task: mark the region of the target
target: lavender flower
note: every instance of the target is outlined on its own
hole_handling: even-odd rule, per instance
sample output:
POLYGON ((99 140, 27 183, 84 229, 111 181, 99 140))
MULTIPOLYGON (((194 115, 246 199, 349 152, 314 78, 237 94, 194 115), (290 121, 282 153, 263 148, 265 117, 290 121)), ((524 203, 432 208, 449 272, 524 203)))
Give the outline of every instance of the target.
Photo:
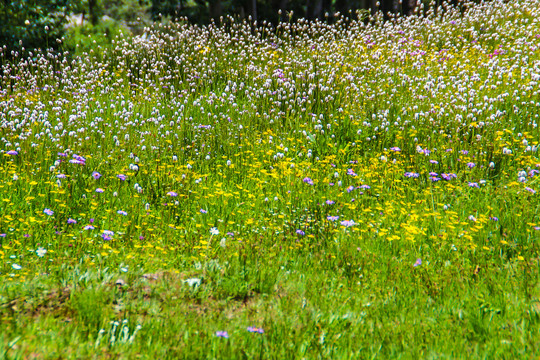
POLYGON ((50 209, 46 208, 43 211, 46 215, 51 216, 55 213, 50 209))
POLYGON ((251 326, 247 328, 247 331, 252 333, 256 333, 263 334, 264 332, 265 331, 261 328, 251 327, 251 326))
POLYGON ((225 338, 227 338, 228 340, 229 336, 227 331, 216 331, 215 336, 225 338))
POLYGON ((305 177, 303 180, 303 182, 309 185, 314 185, 314 183, 312 179, 308 177, 305 177))
POLYGON ((98 172, 94 171, 92 174, 92 177, 96 180, 98 180, 102 175, 98 172))
POLYGON ((340 222, 341 225, 347 227, 351 227, 357 224, 352 220, 345 220, 340 222))
POLYGON ((419 257, 413 265, 414 267, 418 267, 418 266, 422 265, 422 261, 419 257))

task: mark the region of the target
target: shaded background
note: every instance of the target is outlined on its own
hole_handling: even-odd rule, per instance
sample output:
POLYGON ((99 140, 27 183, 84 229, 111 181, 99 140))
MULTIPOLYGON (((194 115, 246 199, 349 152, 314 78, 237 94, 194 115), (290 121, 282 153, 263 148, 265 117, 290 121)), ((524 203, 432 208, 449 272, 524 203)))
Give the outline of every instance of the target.
MULTIPOLYGON (((276 24, 280 21, 294 21, 301 18, 331 22, 343 15, 347 17, 367 19, 380 9, 388 20, 395 14, 409 15, 415 13, 446 6, 442 0, 283 0, 116 0, 109 1, 101 0, 18 0, 14 1, 0 0, 0 44, 2 48, 0 55, 2 61, 20 56, 27 56, 29 52, 36 49, 56 51, 66 50, 72 53, 78 53, 102 46, 107 46, 116 35, 142 34, 144 27, 153 22, 186 21, 196 24, 209 24, 212 20, 219 22, 226 16, 260 22, 265 21, 276 24)), ((464 0, 450 0, 450 4, 464 6, 464 0)))

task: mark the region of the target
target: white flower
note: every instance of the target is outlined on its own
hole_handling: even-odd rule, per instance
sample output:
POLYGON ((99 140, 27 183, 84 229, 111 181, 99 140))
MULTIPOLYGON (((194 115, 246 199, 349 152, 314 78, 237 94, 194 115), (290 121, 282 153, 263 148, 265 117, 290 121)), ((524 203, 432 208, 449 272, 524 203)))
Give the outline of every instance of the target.
POLYGON ((215 227, 212 227, 210 230, 211 235, 217 235, 219 234, 219 230, 215 227))
POLYGON ((39 257, 44 257, 47 252, 47 250, 42 247, 39 247, 36 251, 36 255, 39 257))
POLYGON ((199 278, 191 278, 183 281, 185 282, 183 283, 187 283, 189 286, 194 287, 199 286, 201 283, 201 279, 199 278))
POLYGON ((13 265, 12 263, 12 268, 16 270, 19 270, 23 268, 19 265, 14 263, 13 265))
POLYGON ((221 247, 224 248, 226 247, 226 239, 225 237, 221 239, 220 244, 221 247))

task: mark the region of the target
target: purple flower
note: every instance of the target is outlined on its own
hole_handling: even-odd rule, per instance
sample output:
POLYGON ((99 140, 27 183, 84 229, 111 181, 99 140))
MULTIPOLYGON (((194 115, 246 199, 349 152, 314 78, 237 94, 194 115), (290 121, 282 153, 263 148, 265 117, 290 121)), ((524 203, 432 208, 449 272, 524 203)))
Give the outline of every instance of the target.
POLYGON ((175 197, 179 195, 176 193, 177 192, 171 191, 167 193, 168 196, 175 197))
POLYGON ((438 176, 438 173, 434 172, 430 172, 429 175, 432 176, 438 176))
POLYGON ((398 147, 392 147, 389 149, 396 152, 400 152, 402 150, 398 147))
POLYGON ((87 230, 91 230, 95 229, 95 227, 91 225, 87 225, 82 229, 87 230))
POLYGON ((328 205, 332 205, 335 204, 335 201, 331 200, 327 200, 324 202, 328 205))
POLYGON ((102 236, 103 240, 107 240, 105 241, 111 240, 113 235, 114 235, 114 232, 109 230, 103 230, 102 236))
POLYGON ((460 151, 463 155, 467 155, 469 152, 466 150, 462 150, 460 151))
POLYGON ((305 177, 303 180, 303 182, 308 184, 309 185, 314 185, 314 183, 312 179, 308 177, 305 177))
POLYGON ((469 169, 471 169, 475 167, 477 165, 475 164, 476 163, 470 162, 466 164, 469 169))
POLYGON ((341 225, 347 227, 351 227, 357 224, 352 220, 345 220, 340 222, 341 225))
POLYGON ((46 215, 51 216, 55 213, 50 209, 46 208, 43 211, 46 215))
POLYGON ((0 236, 1 237, 3 238, 7 236, 5 233, 1 233, 0 236))
POLYGON ((127 212, 122 210, 118 210, 117 213, 124 216, 127 216, 127 212))
POLYGON ((117 177, 118 178, 122 181, 125 181, 126 180, 126 176, 122 174, 118 174, 117 177))
POLYGON ((15 150, 10 150, 6 152, 7 155, 11 155, 13 156, 18 155, 18 152, 15 150))
POLYGON ((366 184, 359 186, 360 189, 364 189, 365 190, 370 189, 370 186, 368 185, 364 185, 366 184))
POLYGON ((70 218, 68 218, 67 223, 70 224, 75 224, 78 222, 74 219, 70 218))
POLYGON ((490 220, 494 221, 498 221, 498 218, 496 217, 490 217, 490 220))
POLYGON ((438 161, 434 160, 433 160, 428 161, 432 164, 438 164, 438 161))
POLYGON ((339 216, 327 216, 327 220, 331 221, 333 222, 338 220, 339 218, 339 216))
POLYGON ((405 177, 410 178, 418 178, 419 176, 419 174, 418 173, 410 172, 406 172, 404 175, 405 177))
POLYGON ((101 188, 98 188, 94 191, 98 193, 102 193, 105 191, 101 188))
POLYGON ((357 176, 357 175, 354 171, 353 169, 348 169, 347 171, 347 175, 353 176, 353 177, 357 176))
POLYGON ((354 186, 350 186, 346 189, 348 193, 352 192, 354 190, 354 186))
POLYGON ((66 175, 64 174, 59 174, 58 173, 57 178, 61 179, 65 179, 66 177, 66 175))
POLYGON ((422 265, 422 261, 419 257, 413 265, 414 267, 418 267, 418 266, 422 265))
POLYGON ((200 211, 202 214, 206 214, 208 212, 206 210, 201 208, 200 211))
POLYGON ((430 177, 430 179, 432 182, 436 182, 441 180, 441 178, 435 176, 431 176, 433 177, 430 177))
POLYGON ((225 338, 227 338, 228 340, 229 336, 227 331, 216 331, 215 336, 225 338))
POLYGON ((67 154, 60 152, 58 152, 57 155, 61 157, 67 157, 67 154))
POLYGON ((98 180, 102 175, 98 172, 94 171, 92 174, 92 177, 96 180, 98 180))
POLYGON ((536 192, 535 190, 529 187, 525 187, 525 190, 529 191, 530 193, 535 194, 536 192))
POLYGON ((261 328, 252 327, 248 327, 247 330, 248 332, 255 333, 263 334, 264 332, 265 331, 261 328))
POLYGON ((301 236, 304 236, 305 234, 305 232, 299 229, 297 229, 296 231, 296 235, 297 234, 301 236))
POLYGON ((468 186, 471 187, 475 188, 479 188, 479 187, 478 183, 474 182, 468 182, 468 186))

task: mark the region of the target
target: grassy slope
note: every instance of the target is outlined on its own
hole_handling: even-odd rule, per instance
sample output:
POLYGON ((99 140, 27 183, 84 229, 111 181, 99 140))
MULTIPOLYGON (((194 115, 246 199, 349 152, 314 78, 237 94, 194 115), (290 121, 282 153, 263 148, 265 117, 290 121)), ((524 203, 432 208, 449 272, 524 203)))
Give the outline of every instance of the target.
POLYGON ((120 40, 116 49, 70 63, 52 59, 13 67, 11 85, 3 79, 1 133, 5 151, 17 149, 18 155, 1 154, 0 162, 1 232, 0 269, 0 357, 11 358, 374 358, 408 358, 533 357, 539 345, 538 227, 536 184, 538 94, 538 1, 520 1, 513 5, 492 4, 440 17, 400 19, 395 25, 282 25, 276 35, 263 31, 254 34, 243 24, 223 28, 155 27, 148 39, 120 40), (69 163, 75 153, 86 158, 85 165, 69 163), (433 181, 443 173, 456 175, 456 179, 433 181), (249 325, 264 329, 264 335, 247 331, 249 325), (115 231, 111 240, 104 239, 104 230, 115 231), (42 258, 35 253, 38 247, 48 251, 42 258), (228 331, 228 339, 216 335, 217 331, 228 331))

